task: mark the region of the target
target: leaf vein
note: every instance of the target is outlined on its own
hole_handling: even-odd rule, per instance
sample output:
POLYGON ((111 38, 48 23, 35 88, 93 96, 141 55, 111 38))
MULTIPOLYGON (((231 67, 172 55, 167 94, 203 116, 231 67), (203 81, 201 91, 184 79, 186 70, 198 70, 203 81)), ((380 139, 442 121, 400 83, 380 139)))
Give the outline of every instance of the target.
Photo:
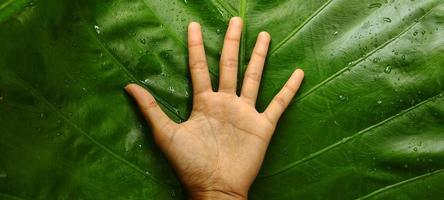
POLYGON ((212 4, 219 9, 225 10, 227 12, 232 16, 238 15, 237 14, 234 8, 226 3, 225 1, 221 0, 214 0, 210 2, 214 3, 212 4))
POLYGON ((116 153, 104 145, 99 142, 90 135, 67 117, 66 117, 64 113, 61 112, 50 102, 34 88, 30 85, 23 79, 14 72, 11 72, 16 75, 15 76, 16 78, 22 82, 23 86, 25 86, 32 95, 47 105, 48 108, 58 115, 65 121, 78 131, 93 143, 116 159, 122 162, 127 165, 131 168, 135 170, 152 179, 155 183, 160 184, 165 184, 160 181, 152 175, 149 171, 145 171, 116 153))
POLYGON ((339 141, 318 151, 317 151, 306 156, 285 166, 281 169, 272 173, 260 176, 259 178, 269 178, 276 175, 281 174, 294 168, 299 165, 300 165, 321 155, 333 149, 351 141, 362 135, 363 135, 367 132, 379 127, 403 115, 408 112, 417 108, 431 101, 436 97, 440 95, 444 94, 444 92, 441 91, 441 92, 406 109, 381 121, 378 123, 368 127, 350 136, 346 137, 339 141))
POLYGON ((427 12, 419 18, 416 20, 410 25, 398 34, 385 42, 368 53, 352 62, 351 61, 352 65, 344 67, 332 75, 321 82, 312 87, 312 88, 300 96, 295 102, 299 102, 300 101, 321 87, 325 85, 337 77, 341 75, 345 72, 361 63, 366 59, 368 58, 380 50, 386 47, 400 38, 409 31, 423 19, 430 13, 432 12, 434 8, 432 8, 427 12))
POLYGON ((362 197, 357 198, 357 200, 367 199, 377 195, 381 193, 401 186, 418 180, 444 172, 444 169, 440 169, 438 170, 437 170, 420 175, 404 180, 397 183, 386 186, 372 192, 362 197))
POLYGON ((273 55, 281 48, 292 38, 297 34, 319 14, 335 0, 328 0, 328 1, 324 3, 321 7, 310 15, 302 24, 297 27, 288 35, 272 49, 271 48, 270 55, 273 55))
MULTIPOLYGON (((130 70, 126 67, 118 60, 114 54, 109 51, 109 50, 103 43, 96 35, 93 29, 88 29, 88 31, 97 41, 97 42, 100 46, 106 53, 110 55, 111 58, 124 73, 133 81, 137 83, 142 86, 146 85, 144 84, 133 75, 130 70)), ((185 120, 185 117, 183 117, 177 114, 174 110, 173 106, 167 103, 164 99, 153 92, 148 88, 145 88, 149 90, 151 94, 155 97, 158 102, 166 108, 173 114, 181 120, 185 120)))

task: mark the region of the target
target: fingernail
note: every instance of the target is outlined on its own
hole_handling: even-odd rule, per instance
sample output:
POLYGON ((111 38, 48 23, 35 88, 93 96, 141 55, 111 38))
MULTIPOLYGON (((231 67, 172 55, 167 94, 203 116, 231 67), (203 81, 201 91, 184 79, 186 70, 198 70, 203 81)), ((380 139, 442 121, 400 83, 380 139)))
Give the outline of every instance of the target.
POLYGON ((241 25, 242 21, 242 18, 235 16, 237 17, 232 17, 230 20, 230 25, 241 25))
POLYGON ((189 28, 199 27, 201 25, 199 23, 192 21, 194 22, 190 22, 189 24, 189 28))
POLYGON ((304 71, 301 69, 296 69, 294 72, 294 74, 298 74, 299 75, 304 76, 304 71))
POLYGON ((262 37, 269 39, 271 39, 271 37, 269 33, 265 31, 263 31, 259 33, 259 36, 262 37))
POLYGON ((124 90, 128 92, 129 94, 131 90, 130 88, 132 84, 132 83, 128 84, 124 87, 124 90))

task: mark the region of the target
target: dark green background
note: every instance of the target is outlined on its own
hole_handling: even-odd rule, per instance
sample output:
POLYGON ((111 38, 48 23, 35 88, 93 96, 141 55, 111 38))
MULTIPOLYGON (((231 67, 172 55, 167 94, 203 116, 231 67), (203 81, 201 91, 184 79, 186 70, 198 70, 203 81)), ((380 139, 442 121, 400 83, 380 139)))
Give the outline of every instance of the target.
POLYGON ((270 32, 273 39, 265 70, 257 107, 262 111, 294 69, 299 67, 305 70, 306 76, 302 89, 280 121, 262 169, 250 192, 251 199, 440 199, 444 194, 444 1, 437 0, 207 0, 0 0, 0 199, 182 199, 184 194, 174 173, 161 153, 155 146, 149 130, 132 101, 122 89, 126 83, 135 82, 150 90, 170 116, 177 121, 186 120, 190 111, 191 91, 187 67, 186 26, 192 20, 202 23, 212 79, 217 82, 219 57, 226 25, 230 17, 239 15, 245 19, 246 26, 241 49, 241 73, 245 68, 257 35, 261 30, 270 32))

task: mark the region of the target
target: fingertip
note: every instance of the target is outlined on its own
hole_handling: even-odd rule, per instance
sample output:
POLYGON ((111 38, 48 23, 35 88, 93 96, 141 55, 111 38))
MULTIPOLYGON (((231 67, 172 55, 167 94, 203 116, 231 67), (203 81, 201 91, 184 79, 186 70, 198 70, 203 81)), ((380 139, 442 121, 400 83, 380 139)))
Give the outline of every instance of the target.
POLYGON ((194 21, 190 23, 189 24, 188 29, 191 30, 199 29, 200 28, 200 24, 198 22, 194 22, 194 21))
POLYGON ((127 84, 124 88, 126 92, 131 93, 131 92, 133 89, 133 88, 138 86, 139 85, 132 83, 128 83, 130 84, 127 84))
POLYGON ((303 78, 304 76, 305 75, 303 70, 301 69, 296 69, 294 73, 294 75, 298 76, 299 77, 303 78))
POLYGON ((259 33, 259 37, 262 37, 268 40, 272 39, 271 38, 271 35, 267 32, 265 31, 263 31, 259 33))
POLYGON ((228 24, 235 26, 241 26, 243 25, 243 21, 241 17, 236 16, 234 17, 233 17, 230 19, 230 23, 228 24))

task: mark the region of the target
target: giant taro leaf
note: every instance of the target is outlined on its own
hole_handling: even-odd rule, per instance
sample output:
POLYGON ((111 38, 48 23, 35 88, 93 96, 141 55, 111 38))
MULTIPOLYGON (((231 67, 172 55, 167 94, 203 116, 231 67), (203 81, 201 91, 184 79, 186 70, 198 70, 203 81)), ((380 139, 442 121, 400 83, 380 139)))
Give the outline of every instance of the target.
POLYGON ((281 120, 272 141, 261 172, 250 192, 251 199, 406 199, 410 198, 435 199, 444 196, 444 2, 440 0, 239 0, 209 0, 205 1, 183 0, 71 0, 1 0, 0 5, 0 199, 181 199, 185 196, 174 173, 161 153, 155 146, 148 128, 131 100, 122 89, 126 83, 134 82, 142 85, 153 93, 166 112, 176 121, 186 120, 190 111, 191 91, 187 68, 186 25, 193 20, 202 23, 212 79, 216 84, 218 75, 218 59, 227 22, 231 16, 241 15, 246 21, 241 49, 240 74, 244 71, 258 32, 265 30, 271 33, 273 40, 266 67, 257 107, 262 110, 296 67, 304 68, 307 76, 302 89, 281 120))

